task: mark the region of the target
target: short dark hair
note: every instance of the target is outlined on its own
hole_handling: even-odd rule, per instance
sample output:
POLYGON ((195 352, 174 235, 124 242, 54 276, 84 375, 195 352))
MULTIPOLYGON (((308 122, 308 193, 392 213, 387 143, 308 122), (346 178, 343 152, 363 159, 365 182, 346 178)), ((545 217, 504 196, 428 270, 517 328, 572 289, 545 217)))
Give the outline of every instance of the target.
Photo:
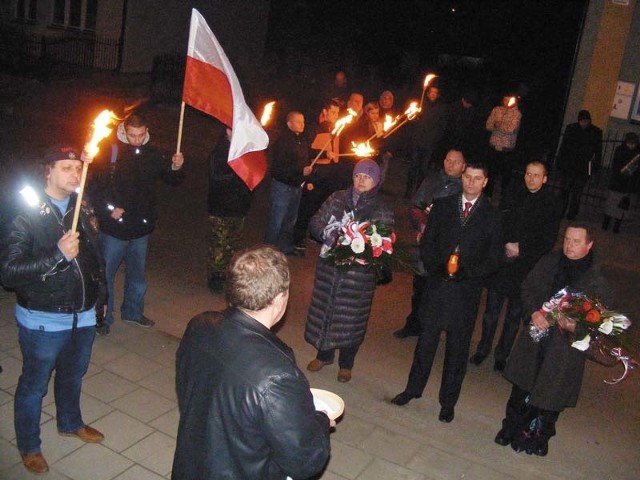
POLYGON ((546 175, 548 175, 548 167, 546 163, 540 160, 535 159, 528 161, 526 165, 525 166, 525 170, 530 165, 538 165, 543 167, 545 176, 546 175))
POLYGON ((479 169, 483 171, 484 175, 488 178, 489 176, 489 172, 487 164, 482 161, 474 159, 469 159, 471 160, 467 160, 465 170, 470 168, 475 169, 479 169))
POLYGON ((328 110, 333 107, 335 107, 340 108, 340 104, 336 100, 332 98, 333 99, 327 99, 324 103, 322 107, 322 109, 324 109, 328 110))
POLYGON ((278 294, 288 291, 290 282, 290 274, 287 259, 285 255, 273 247, 260 245, 238 253, 232 259, 229 265, 225 285, 226 299, 231 306, 242 308, 252 311, 260 311, 267 307, 275 298, 278 294))
POLYGON ((589 242, 593 241, 593 234, 592 227, 588 224, 586 222, 576 221, 570 221, 567 226, 565 230, 569 228, 580 229, 582 229, 586 231, 586 241, 589 242))
POLYGON ((294 116, 298 115, 302 115, 304 118, 304 116, 300 111, 292 110, 287 113, 286 120, 287 123, 292 120, 294 116))
POLYGON ((139 127, 147 127, 147 122, 145 116, 140 113, 134 113, 124 120, 125 129, 127 127, 141 128, 139 127))

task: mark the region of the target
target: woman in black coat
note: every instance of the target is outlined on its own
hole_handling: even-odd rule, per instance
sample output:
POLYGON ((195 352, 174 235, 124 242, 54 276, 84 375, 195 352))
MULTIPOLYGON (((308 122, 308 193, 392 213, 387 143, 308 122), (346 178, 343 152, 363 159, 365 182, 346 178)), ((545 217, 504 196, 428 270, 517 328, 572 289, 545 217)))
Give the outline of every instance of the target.
POLYGON ((602 228, 606 231, 613 217, 614 221, 613 232, 618 234, 623 219, 630 207, 631 199, 630 195, 632 194, 635 186, 637 188, 640 171, 638 167, 640 163, 640 154, 639 139, 637 134, 633 132, 625 133, 624 142, 615 149, 611 167, 611 178, 608 187, 608 193, 605 208, 605 213, 602 228))
MULTIPOLYGON (((339 270, 326 259, 321 256, 317 262, 315 279, 305 332, 305 340, 319 350, 317 357, 308 364, 307 369, 311 371, 317 371, 334 362, 335 349, 340 349, 338 381, 347 383, 351 378, 351 371, 357 351, 364 338, 376 284, 376 274, 373 265, 357 265, 350 267, 348 271, 339 270)), ((380 176, 379 166, 372 160, 366 159, 358 162, 353 170, 353 186, 349 189, 336 192, 329 197, 310 222, 309 229, 311 235, 328 247, 333 246, 339 233, 337 229, 330 230, 325 227, 332 222, 340 221, 346 213, 353 212, 355 221, 369 220, 378 224, 393 225, 393 213, 381 200, 378 191, 380 176)))

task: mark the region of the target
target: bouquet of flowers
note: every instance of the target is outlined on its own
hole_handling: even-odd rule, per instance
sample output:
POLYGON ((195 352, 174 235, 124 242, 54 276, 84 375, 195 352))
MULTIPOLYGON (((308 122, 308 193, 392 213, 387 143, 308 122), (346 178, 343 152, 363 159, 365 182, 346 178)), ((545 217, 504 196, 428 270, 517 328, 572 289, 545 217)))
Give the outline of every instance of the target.
MULTIPOLYGON (((624 355, 621 346, 626 343, 624 336, 625 332, 631 325, 631 321, 623 314, 606 308, 603 304, 581 292, 571 291, 566 286, 545 302, 540 310, 551 326, 557 324, 560 314, 586 327, 587 333, 584 338, 573 341, 570 346, 584 352, 589 351, 593 353, 592 358, 608 358, 613 361, 606 362, 612 365, 620 361, 625 365, 625 372, 622 378, 607 383, 617 383, 626 377, 629 369, 634 368, 631 364, 636 362, 628 356, 624 355), (604 336, 614 342, 604 342, 604 336)), ((529 332, 534 341, 538 342, 548 334, 548 330, 541 330, 531 324, 529 332)))
POLYGON ((334 266, 339 269, 347 270, 355 265, 371 265, 376 268, 376 272, 380 274, 383 269, 390 269, 390 264, 396 238, 394 231, 390 226, 379 224, 369 221, 356 221, 352 211, 345 213, 339 222, 333 215, 324 230, 324 238, 328 240, 321 248, 320 256, 328 261, 334 266))

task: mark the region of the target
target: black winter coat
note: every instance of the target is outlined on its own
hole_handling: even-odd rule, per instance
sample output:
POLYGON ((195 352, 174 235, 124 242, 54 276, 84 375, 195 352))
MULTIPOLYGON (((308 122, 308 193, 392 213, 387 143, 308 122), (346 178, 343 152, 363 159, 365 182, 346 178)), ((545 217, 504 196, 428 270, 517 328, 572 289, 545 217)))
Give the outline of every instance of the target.
POLYGON ((250 209, 252 197, 252 193, 247 186, 229 165, 228 158, 230 144, 228 139, 223 134, 209 157, 209 180, 207 206, 209 215, 220 217, 245 217, 250 209))
POLYGON ((156 185, 159 178, 168 184, 175 185, 184 180, 184 168, 172 171, 170 159, 153 147, 146 145, 135 147, 118 141, 117 148, 117 161, 113 165, 110 160, 112 148, 105 148, 103 154, 93 163, 91 177, 87 185, 95 210, 100 231, 121 240, 129 240, 139 238, 152 232, 157 221, 156 204, 156 185), (126 211, 120 221, 110 218, 114 207, 122 208, 126 211))
POLYGON ((640 169, 636 169, 632 174, 628 175, 622 174, 621 171, 635 156, 640 154, 640 146, 630 150, 625 144, 618 146, 615 150, 611 166, 611 177, 608 188, 610 190, 622 193, 633 193, 634 187, 640 185, 638 181, 640 177, 640 169))
POLYGON ((507 259, 506 263, 498 274, 510 297, 514 295, 520 295, 520 286, 527 275, 543 255, 551 251, 557 239, 562 212, 556 196, 548 187, 544 186, 537 192, 531 193, 523 185, 516 189, 505 203, 505 207, 503 211, 503 237, 504 243, 518 242, 519 246, 519 256, 511 261, 507 259))
POLYGON ((283 480, 288 475, 294 478, 307 478, 322 470, 330 455, 329 420, 324 413, 316 412, 308 381, 296 365, 293 352, 268 329, 242 311, 233 308, 225 312, 203 312, 190 321, 176 355, 176 387, 180 417, 172 475, 173 480, 212 480, 216 479, 269 480, 283 480))
MULTIPOLYGON (((571 339, 556 326, 552 326, 546 337, 537 343, 533 341, 527 328, 522 330, 510 355, 504 375, 508 380, 526 391, 531 392, 531 404, 544 410, 561 411, 566 407, 575 407, 580 391, 583 378, 585 355, 570 345, 571 339)), ((541 258, 522 284, 523 313, 526 319, 530 319, 532 313, 539 309, 555 293, 553 285, 563 253, 559 251, 550 253, 541 258)), ((575 283, 569 286, 590 296, 598 298, 607 305, 613 300, 613 292, 609 283, 602 275, 594 252, 594 258, 590 267, 575 283)), ((577 326, 575 337, 581 338, 587 333, 577 326)))
POLYGON ((304 180, 303 170, 310 162, 309 158, 311 153, 307 138, 302 134, 296 134, 287 127, 278 138, 269 152, 271 164, 270 171, 272 179, 284 184, 291 186, 300 186, 304 180))
POLYGON ((427 221, 425 232, 420 245, 420 251, 426 273, 429 293, 423 300, 424 315, 421 321, 436 322, 440 328, 447 330, 473 329, 481 292, 487 276, 497 270, 502 249, 499 215, 484 196, 479 196, 465 223, 461 206, 461 193, 436 199, 427 221), (449 281, 446 272, 446 264, 452 252, 459 246, 459 269, 454 281, 449 281))
MULTIPOLYGON (((360 345, 364 339, 376 284, 376 274, 372 266, 356 266, 345 272, 341 271, 330 265, 324 259, 318 258, 314 286, 305 329, 305 340, 319 350, 326 350, 360 345)), ((309 230, 313 237, 322 242, 331 241, 324 237, 324 229, 333 215, 339 222, 347 211, 353 211, 355 219, 359 221, 367 220, 391 226, 394 222, 393 214, 377 195, 377 189, 361 194, 356 204, 353 203, 352 189, 336 192, 330 196, 310 221, 309 230)))
POLYGON ((465 223, 462 219, 461 194, 435 199, 420 246, 421 256, 427 274, 432 277, 442 277, 449 257, 456 247, 460 246, 459 273, 457 277, 481 286, 487 276, 497 270, 502 249, 502 241, 500 222, 498 214, 485 197, 480 195, 465 223))
POLYGON ((582 179, 588 179, 589 173, 595 174, 600 167, 602 154, 602 130, 594 125, 590 125, 583 130, 578 123, 572 123, 567 126, 565 130, 562 143, 557 162, 558 169, 575 178, 582 179), (591 168, 591 172, 589 172, 589 162, 592 161, 591 168))
POLYGON ((85 311, 97 304, 102 305, 106 303, 107 297, 103 258, 100 252, 95 229, 89 219, 90 210, 83 206, 79 218, 80 245, 78 257, 68 262, 57 246, 58 241, 71 226, 75 210, 76 194, 71 194, 67 211, 63 215, 42 190, 39 194, 40 202, 34 206, 23 205, 11 223, 7 226, 0 258, 2 285, 15 289, 18 304, 26 308, 40 311, 66 313, 85 311))

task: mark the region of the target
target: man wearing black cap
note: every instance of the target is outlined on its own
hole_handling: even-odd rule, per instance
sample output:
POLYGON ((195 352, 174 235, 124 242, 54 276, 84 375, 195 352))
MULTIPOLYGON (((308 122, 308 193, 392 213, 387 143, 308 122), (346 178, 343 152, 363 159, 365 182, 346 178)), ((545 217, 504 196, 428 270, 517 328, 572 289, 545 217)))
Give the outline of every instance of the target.
POLYGON ((570 124, 566 127, 557 161, 557 169, 561 172, 563 197, 567 220, 574 220, 579 212, 580 200, 583 189, 590 176, 596 173, 600 167, 602 152, 602 130, 591 123, 591 114, 586 110, 581 110, 578 115, 578 122, 570 124))
POLYGON ((60 435, 75 437, 87 443, 100 443, 104 437, 100 432, 84 424, 80 409, 80 395, 83 375, 87 372, 96 330, 96 310, 104 311, 106 300, 106 286, 103 264, 89 209, 83 206, 79 215, 77 231, 70 231, 76 202, 75 190, 80 184, 82 161, 78 152, 69 147, 55 147, 45 155, 43 165, 44 190, 26 187, 22 190, 17 213, 8 226, 0 257, 0 273, 3 285, 15 289, 17 302, 15 310, 23 365, 15 395, 14 414, 17 447, 27 470, 37 475, 48 472, 48 465, 41 451, 40 420, 43 399, 47 392, 49 380, 54 368, 56 372, 54 386, 57 426, 60 435))

